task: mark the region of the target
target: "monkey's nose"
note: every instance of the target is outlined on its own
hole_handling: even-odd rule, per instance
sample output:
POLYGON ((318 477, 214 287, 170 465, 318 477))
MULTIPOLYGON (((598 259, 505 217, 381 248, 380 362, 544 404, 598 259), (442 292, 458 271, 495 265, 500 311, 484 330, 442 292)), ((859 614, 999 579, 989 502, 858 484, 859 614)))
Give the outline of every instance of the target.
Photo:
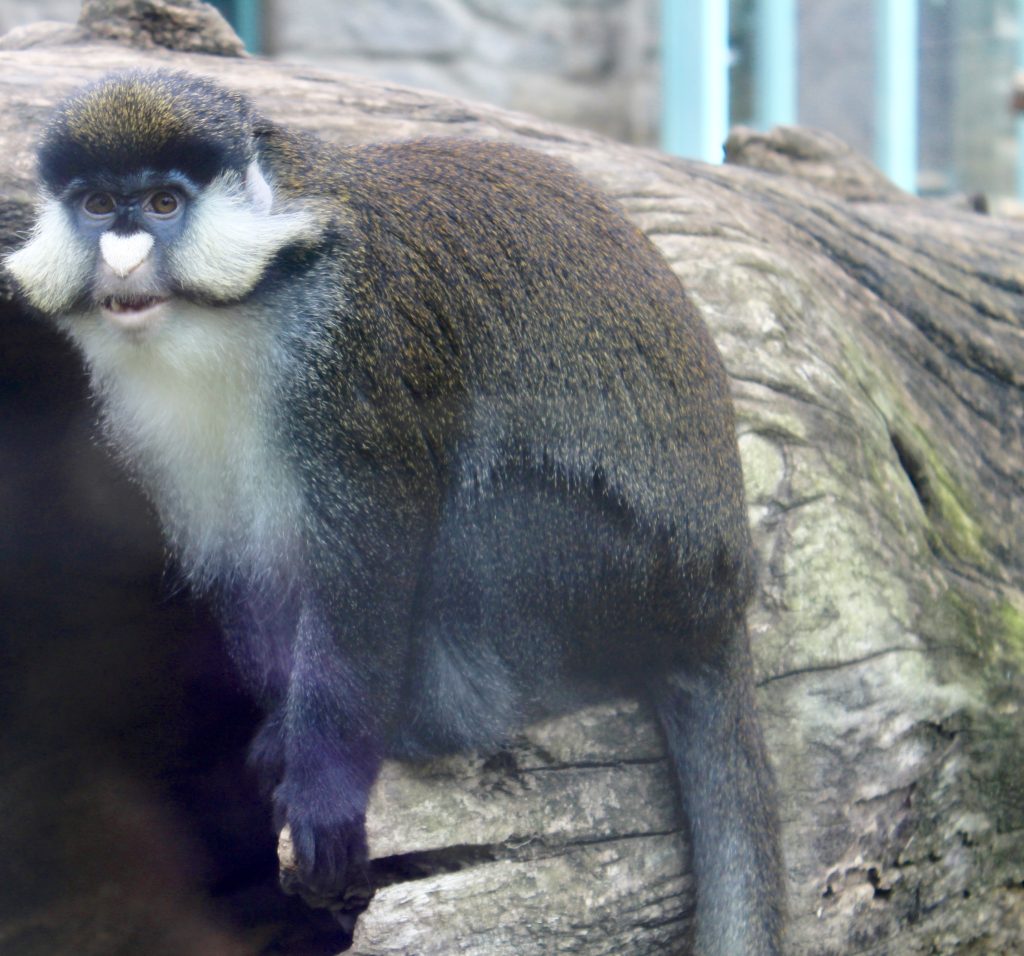
POLYGON ((100 251, 105 262, 119 277, 124 278, 144 263, 152 248, 154 240, 150 233, 141 231, 127 236, 118 235, 109 231, 100 236, 100 251))

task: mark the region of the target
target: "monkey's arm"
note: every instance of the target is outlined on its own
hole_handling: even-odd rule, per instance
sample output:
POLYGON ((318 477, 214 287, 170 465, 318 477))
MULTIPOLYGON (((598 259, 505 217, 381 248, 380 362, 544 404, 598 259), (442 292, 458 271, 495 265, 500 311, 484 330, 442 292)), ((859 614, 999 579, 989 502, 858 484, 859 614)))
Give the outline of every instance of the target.
MULTIPOLYGON (((294 655, 285 698, 260 742, 263 757, 271 756, 268 771, 279 761, 280 778, 273 793, 276 826, 290 828, 301 883, 315 893, 330 894, 346 884, 349 872, 366 858, 364 818, 368 795, 380 765, 382 746, 382 719, 387 713, 390 695, 387 681, 376 679, 358 653, 338 654, 332 647, 340 637, 347 644, 358 643, 358 637, 349 642, 310 595, 305 601, 294 637, 294 655)), ((364 631, 366 642, 372 643, 373 635, 364 631)))
POLYGON ((273 794, 278 827, 290 825, 301 883, 325 896, 345 886, 347 870, 365 857, 364 816, 368 795, 399 713, 423 554, 429 543, 437 494, 436 474, 410 412, 402 425, 382 423, 379 410, 410 402, 386 376, 371 384, 344 363, 357 347, 332 347, 329 360, 313 363, 292 402, 291 422, 301 422, 293 463, 305 493, 304 552, 296 588, 296 623, 290 646, 286 681, 254 752, 276 783, 273 794), (389 401, 381 402, 372 389, 389 389, 389 401))
POLYGON ((344 886, 348 868, 361 863, 366 853, 363 820, 369 791, 377 774, 400 691, 403 665, 402 638, 408 629, 407 612, 413 575, 402 549, 396 548, 390 560, 373 560, 372 556, 358 554, 360 541, 344 549, 353 560, 351 574, 320 571, 302 585, 295 631, 291 637, 290 662, 282 693, 253 750, 254 759, 271 779, 277 827, 290 826, 302 883, 313 891, 327 894, 344 886))

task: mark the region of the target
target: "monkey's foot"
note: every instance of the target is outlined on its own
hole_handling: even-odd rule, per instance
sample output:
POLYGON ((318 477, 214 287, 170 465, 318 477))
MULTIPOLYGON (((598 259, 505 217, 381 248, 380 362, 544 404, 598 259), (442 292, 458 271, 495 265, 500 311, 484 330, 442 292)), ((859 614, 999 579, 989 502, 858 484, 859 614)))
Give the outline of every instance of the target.
POLYGON ((293 814, 288 814, 289 820, 280 831, 278 843, 279 877, 282 888, 287 893, 301 896, 309 905, 320 906, 339 899, 351 884, 367 884, 366 863, 367 854, 364 824, 363 820, 328 825, 296 820, 293 814))

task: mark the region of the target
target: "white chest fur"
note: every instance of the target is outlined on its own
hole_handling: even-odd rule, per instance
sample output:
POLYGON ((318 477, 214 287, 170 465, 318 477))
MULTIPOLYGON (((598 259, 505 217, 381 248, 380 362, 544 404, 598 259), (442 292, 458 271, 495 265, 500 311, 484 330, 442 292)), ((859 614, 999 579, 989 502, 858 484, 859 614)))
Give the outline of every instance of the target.
POLYGON ((279 380, 282 357, 272 337, 255 316, 228 308, 209 309, 184 303, 168 303, 160 321, 136 334, 117 327, 99 315, 67 319, 65 326, 84 353, 103 411, 104 429, 152 496, 173 549, 191 578, 200 585, 226 572, 257 576, 277 566, 293 551, 301 517, 299 497, 292 475, 275 448, 270 422, 273 416, 272 383, 279 380))

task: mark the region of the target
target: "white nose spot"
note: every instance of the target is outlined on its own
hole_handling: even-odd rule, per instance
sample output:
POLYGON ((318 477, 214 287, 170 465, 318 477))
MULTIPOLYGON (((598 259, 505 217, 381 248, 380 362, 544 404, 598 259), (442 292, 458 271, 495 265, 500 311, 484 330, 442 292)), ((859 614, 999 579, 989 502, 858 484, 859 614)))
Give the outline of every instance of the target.
POLYGON ((119 277, 126 277, 146 260, 153 246, 153 236, 149 233, 141 231, 127 236, 121 236, 109 231, 100 236, 100 251, 105 262, 119 277))

